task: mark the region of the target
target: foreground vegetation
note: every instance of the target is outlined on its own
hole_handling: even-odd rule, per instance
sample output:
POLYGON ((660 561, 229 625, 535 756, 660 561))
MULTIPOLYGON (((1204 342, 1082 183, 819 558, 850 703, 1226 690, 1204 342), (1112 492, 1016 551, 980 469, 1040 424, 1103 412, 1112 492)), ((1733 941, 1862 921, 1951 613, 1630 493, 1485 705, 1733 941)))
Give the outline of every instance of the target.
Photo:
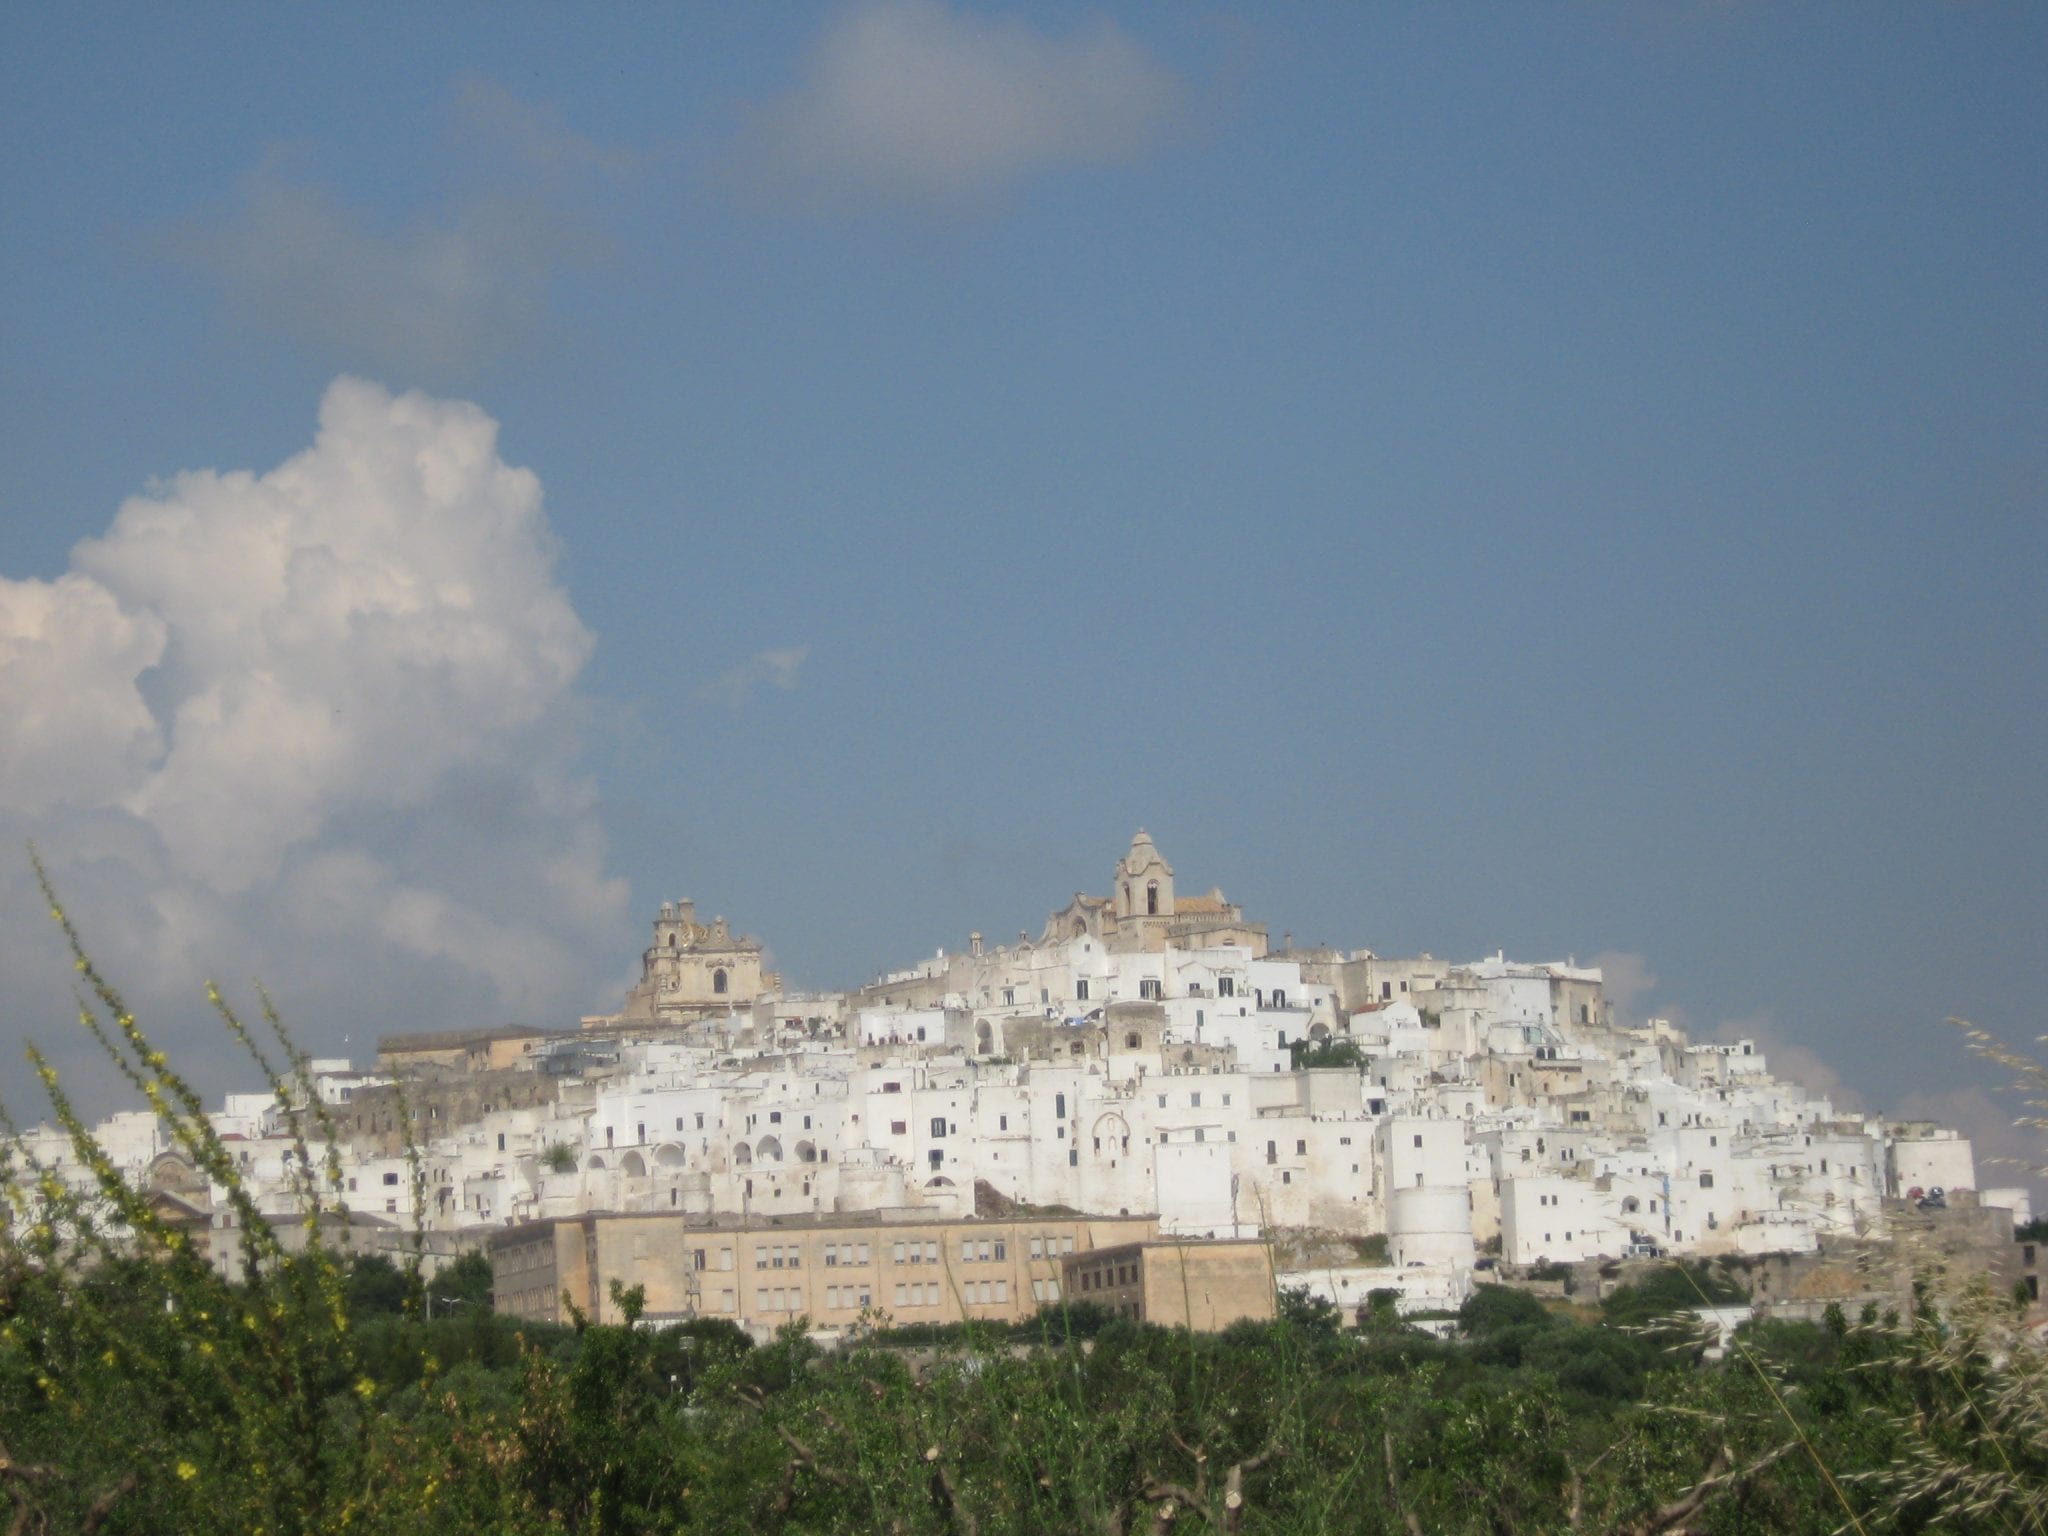
POLYGON ((339 1178, 305 1154, 320 1114, 304 1091, 305 1064, 267 1011, 263 1044, 222 1004, 223 1020, 270 1080, 302 1145, 298 1226, 255 1211, 192 1094, 79 949, 88 1027, 219 1190, 235 1220, 241 1280, 224 1279, 185 1235, 117 1177, 39 1058, 45 1090, 97 1192, 84 1198, 16 1152, 0 1153, 10 1230, 0 1253, 0 1484, 10 1536, 33 1532, 892 1532, 979 1536, 1050 1532, 1792 1532, 2043 1529, 2048 1420, 2038 1351, 2017 1341, 2011 1301, 1982 1295, 1941 1312, 1753 1329, 1729 1361, 1711 1365, 1673 1312, 1717 1294, 1726 1277, 1674 1266, 1592 1308, 1550 1308, 1519 1292, 1485 1287, 1465 1306, 1451 1342, 1414 1332, 1380 1308, 1353 1334, 1324 1306, 1287 1296, 1276 1321, 1205 1338, 1122 1322, 1081 1306, 1051 1310, 1025 1327, 888 1332, 885 1320, 830 1354, 794 1328, 759 1348, 728 1325, 519 1327, 482 1306, 489 1275, 476 1259, 434 1281, 433 1317, 415 1264, 345 1258, 319 1241, 339 1178))

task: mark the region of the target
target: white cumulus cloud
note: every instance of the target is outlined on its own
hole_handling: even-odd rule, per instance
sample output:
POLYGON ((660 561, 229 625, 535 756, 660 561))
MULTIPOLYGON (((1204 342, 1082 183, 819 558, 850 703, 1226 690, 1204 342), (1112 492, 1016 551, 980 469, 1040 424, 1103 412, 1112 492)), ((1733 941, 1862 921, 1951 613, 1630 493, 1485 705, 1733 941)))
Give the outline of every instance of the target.
POLYGON ((326 392, 313 445, 267 473, 188 471, 130 500, 55 581, 0 580, 0 903, 0 958, 10 982, 0 1035, 49 1034, 64 1015, 30 978, 53 975, 48 933, 33 931, 22 843, 34 837, 115 974, 175 1016, 204 973, 262 974, 326 1046, 344 1032, 364 1045, 380 1030, 561 1017, 602 1000, 590 989, 624 935, 625 887, 608 874, 594 791, 578 765, 578 677, 594 643, 554 575, 555 545, 536 476, 499 458, 496 424, 478 408, 342 378, 326 392))
POLYGON ((1063 36, 1046 36, 1023 21, 956 11, 937 0, 869 0, 843 11, 820 35, 794 88, 754 108, 732 150, 730 167, 743 184, 770 196, 820 208, 875 201, 946 206, 974 201, 1055 166, 1130 163, 1154 147, 1177 113, 1185 90, 1179 78, 1106 18, 1063 36))

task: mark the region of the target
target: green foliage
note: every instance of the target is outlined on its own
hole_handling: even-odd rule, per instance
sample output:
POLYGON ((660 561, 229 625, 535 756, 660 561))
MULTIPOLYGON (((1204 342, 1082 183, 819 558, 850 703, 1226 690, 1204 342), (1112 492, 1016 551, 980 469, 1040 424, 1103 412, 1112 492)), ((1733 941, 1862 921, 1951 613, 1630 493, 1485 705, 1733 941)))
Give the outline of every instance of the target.
POLYGON ((1277 1302, 1278 1317, 1283 1324, 1315 1337, 1333 1337, 1342 1323, 1342 1315, 1333 1303, 1304 1289, 1289 1289, 1280 1291, 1277 1302))
POLYGON ((432 1310, 464 1306, 487 1309, 492 1305, 493 1269, 488 1255, 481 1249, 472 1249, 460 1255, 451 1263, 443 1267, 427 1284, 426 1288, 432 1299, 432 1310))
POLYGON ((1478 1285, 1459 1311, 1460 1328, 1468 1335, 1481 1336, 1517 1326, 1548 1327, 1552 1316, 1536 1297, 1508 1286, 1493 1284, 1478 1285))
POLYGON ((1289 1043, 1290 1063, 1295 1070, 1322 1068, 1349 1068, 1362 1071, 1366 1064, 1365 1054, 1355 1042, 1344 1039, 1327 1038, 1320 1041, 1299 1040, 1289 1043))
POLYGON ((559 1174, 573 1173, 576 1169, 578 1160, 575 1150, 567 1142, 550 1142, 541 1153, 540 1161, 548 1171, 559 1174))
POLYGON ((344 1280, 344 1291, 349 1317, 358 1321, 371 1316, 397 1315, 410 1309, 416 1290, 414 1283, 389 1257, 379 1254, 357 1254, 348 1259, 344 1280))
POLYGON ((1662 1324, 1700 1308, 1746 1302, 1748 1293, 1732 1279, 1703 1260, 1691 1263, 1672 1261, 1656 1268, 1640 1280, 1618 1288, 1600 1303, 1604 1319, 1611 1327, 1646 1328, 1662 1324))

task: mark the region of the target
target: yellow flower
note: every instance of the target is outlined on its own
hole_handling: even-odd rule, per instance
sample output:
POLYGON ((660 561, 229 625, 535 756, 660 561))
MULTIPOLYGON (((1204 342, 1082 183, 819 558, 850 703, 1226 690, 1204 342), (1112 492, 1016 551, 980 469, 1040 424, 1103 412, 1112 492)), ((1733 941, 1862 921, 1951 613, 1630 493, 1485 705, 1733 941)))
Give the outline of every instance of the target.
POLYGON ((375 1385, 369 1378, 365 1377, 358 1380, 354 1388, 357 1394, 367 1402, 375 1393, 375 1385))
POLYGON ((180 1460, 176 1466, 177 1476, 184 1481, 190 1481, 197 1477, 198 1469, 194 1464, 188 1461, 180 1460))

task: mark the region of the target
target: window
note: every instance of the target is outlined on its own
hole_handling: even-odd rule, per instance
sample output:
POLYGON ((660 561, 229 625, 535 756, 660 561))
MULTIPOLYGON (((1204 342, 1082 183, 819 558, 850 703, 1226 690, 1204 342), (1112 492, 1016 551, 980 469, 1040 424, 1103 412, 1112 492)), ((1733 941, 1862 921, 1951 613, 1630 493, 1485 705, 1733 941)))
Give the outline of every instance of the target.
POLYGON ((1067 1114, 1066 1103, 1066 1097, 1064 1093, 1057 1093, 1055 1099, 1056 1119, 1064 1120, 1067 1114))
POLYGON ((1147 915, 1157 915, 1159 910, 1159 894, 1157 882, 1148 882, 1147 891, 1147 915))
POLYGON ((386 1172, 383 1176, 382 1181, 385 1186, 395 1186, 399 1184, 400 1180, 398 1173, 394 1172, 386 1172))
POLYGON ((1218 997, 1235 997, 1235 987, 1234 978, 1229 976, 1220 976, 1217 981, 1218 997))
POLYGON ((1699 1177, 1699 1187, 1705 1189, 1714 1187, 1714 1175, 1710 1172, 1704 1172, 1699 1177))
POLYGON ((947 1133, 947 1120, 942 1116, 930 1119, 929 1135, 933 1139, 943 1139, 947 1133))
POLYGON ((1423 1144, 1423 1137, 1419 1132, 1413 1135, 1413 1144, 1415 1148, 1421 1148, 1423 1144))
POLYGON ((1084 1001, 1089 1000, 1089 982, 1085 979, 1078 979, 1075 984, 1076 988, 1075 996, 1077 1000, 1084 1001))
POLYGON ((1161 982, 1156 979, 1145 978, 1140 980, 1139 989, 1141 999, 1158 1000, 1161 996, 1161 982))
POLYGON ((497 1150, 502 1152, 506 1150, 506 1134, 497 1132, 496 1141, 497 1150))
POLYGON ((907 1135, 907 1121, 891 1121, 890 1126, 891 1135, 907 1135))
POLYGON ((1201 1094, 1198 1090, 1190 1093, 1190 1106, 1198 1108, 1201 1106, 1201 1094))
POLYGON ((1305 1156, 1307 1149, 1305 1139, 1298 1139, 1296 1145, 1296 1151, 1298 1156, 1305 1156))
POLYGON ((837 1267, 839 1260, 839 1251, 837 1245, 829 1244, 824 1248, 824 1263, 826 1267, 837 1267))
POLYGON ((939 1244, 935 1241, 925 1243, 926 1261, 936 1265, 939 1261, 939 1244))
POLYGON ((893 1261, 898 1264, 906 1263, 906 1243, 898 1242, 893 1245, 893 1261))
POLYGON ((714 970, 712 978, 712 989, 715 995, 723 995, 727 993, 728 987, 728 979, 727 972, 722 968, 714 970))
POLYGON ((900 1307, 908 1304, 908 1288, 906 1284, 898 1283, 895 1287, 895 1304, 900 1307))

